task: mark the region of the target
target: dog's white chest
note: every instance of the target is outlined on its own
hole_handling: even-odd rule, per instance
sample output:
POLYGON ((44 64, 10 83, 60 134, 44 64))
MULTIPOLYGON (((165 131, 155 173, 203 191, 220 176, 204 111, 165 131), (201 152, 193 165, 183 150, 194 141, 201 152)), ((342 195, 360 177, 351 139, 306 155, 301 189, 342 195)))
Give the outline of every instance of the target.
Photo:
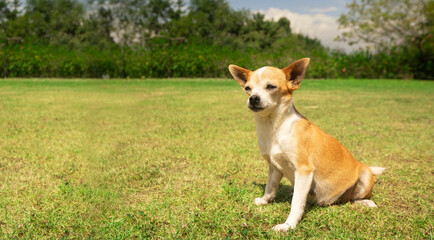
POLYGON ((287 118, 276 128, 272 124, 265 122, 257 122, 257 126, 258 144, 263 157, 286 175, 292 175, 292 174, 297 156, 297 138, 295 129, 296 123, 300 118, 294 114, 287 118))

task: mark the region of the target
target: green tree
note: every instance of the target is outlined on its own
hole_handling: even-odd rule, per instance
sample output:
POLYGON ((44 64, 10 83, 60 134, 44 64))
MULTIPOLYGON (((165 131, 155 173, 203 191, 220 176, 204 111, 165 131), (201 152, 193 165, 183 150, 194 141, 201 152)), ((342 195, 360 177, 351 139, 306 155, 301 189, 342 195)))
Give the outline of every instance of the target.
POLYGON ((28 28, 27 37, 31 37, 37 40, 52 44, 58 45, 71 44, 76 39, 74 38, 79 32, 80 27, 84 18, 85 10, 82 4, 77 0, 28 0, 25 8, 26 10, 24 17, 26 20, 28 28))
POLYGON ((172 17, 177 18, 175 11, 172 7, 171 0, 149 0, 143 8, 141 12, 145 18, 145 26, 148 31, 148 35, 159 35, 161 31, 165 31, 165 25, 170 21, 172 17))
POLYGON ((272 46, 274 42, 282 38, 286 38, 291 35, 290 21, 284 17, 279 19, 278 22, 271 21, 265 20, 265 16, 260 13, 254 13, 256 14, 251 14, 248 18, 240 36, 243 41, 248 47, 252 48, 256 48, 263 49, 272 46))
POLYGON ((418 78, 433 78, 433 68, 434 53, 433 46, 433 6, 434 4, 432 0, 362 0, 358 1, 354 0, 352 3, 347 5, 348 12, 341 15, 338 20, 340 27, 344 31, 338 40, 347 41, 350 45, 362 42, 372 45, 377 51, 381 51, 394 48, 394 52, 400 51, 412 59, 407 59, 413 67, 414 75, 418 78))
POLYGON ((22 22, 19 18, 22 12, 20 11, 21 4, 19 0, 0 0, 0 40, 8 44, 9 42, 14 43, 22 41, 21 35, 25 32, 21 23, 22 22))
POLYGON ((243 24, 243 16, 239 16, 237 12, 230 8, 229 4, 224 0, 191 0, 190 3, 189 12, 187 18, 188 22, 185 26, 190 28, 189 35, 194 37, 198 40, 203 41, 207 41, 210 43, 224 44, 231 41, 234 37, 234 35, 238 33, 243 24))
POLYGON ((20 13, 19 9, 21 5, 20 1, 18 0, 14 0, 10 1, 6 0, 0 0, 0 23, 3 23, 10 20, 15 20, 19 14, 20 13))
POLYGON ((80 29, 80 35, 79 37, 82 42, 87 45, 99 46, 101 48, 106 48, 114 44, 114 41, 111 34, 114 28, 114 19, 112 9, 108 8, 107 6, 89 1, 89 5, 87 11, 88 17, 83 20, 83 23, 80 29))

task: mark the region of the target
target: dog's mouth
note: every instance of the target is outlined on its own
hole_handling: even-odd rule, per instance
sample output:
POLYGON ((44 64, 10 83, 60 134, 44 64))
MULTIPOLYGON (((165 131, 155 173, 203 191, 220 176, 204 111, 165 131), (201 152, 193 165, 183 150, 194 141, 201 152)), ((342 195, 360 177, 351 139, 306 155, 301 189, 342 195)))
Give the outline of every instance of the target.
POLYGON ((248 106, 250 110, 252 110, 254 112, 258 112, 264 110, 264 108, 263 107, 253 106, 248 106))

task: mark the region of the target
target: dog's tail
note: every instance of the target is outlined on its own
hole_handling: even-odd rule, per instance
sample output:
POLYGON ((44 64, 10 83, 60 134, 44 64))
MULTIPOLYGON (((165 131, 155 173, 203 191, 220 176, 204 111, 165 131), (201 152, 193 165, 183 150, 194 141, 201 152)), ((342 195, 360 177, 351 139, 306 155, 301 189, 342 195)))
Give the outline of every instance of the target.
POLYGON ((381 175, 386 169, 386 168, 381 167, 369 166, 370 169, 374 175, 375 176, 381 175))

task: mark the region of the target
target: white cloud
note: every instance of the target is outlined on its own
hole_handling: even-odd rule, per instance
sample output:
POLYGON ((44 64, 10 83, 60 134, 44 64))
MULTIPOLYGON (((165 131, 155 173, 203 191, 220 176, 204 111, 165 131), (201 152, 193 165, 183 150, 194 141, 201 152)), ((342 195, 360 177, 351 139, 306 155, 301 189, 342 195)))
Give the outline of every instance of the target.
POLYGON ((300 33, 306 35, 310 37, 319 39, 323 45, 333 48, 344 49, 350 51, 356 48, 348 45, 347 43, 334 41, 335 37, 339 35, 341 31, 338 28, 337 17, 326 15, 321 13, 309 14, 302 14, 290 11, 291 10, 285 9, 270 8, 267 10, 258 10, 255 12, 259 12, 265 15, 265 19, 270 20, 272 19, 277 20, 282 17, 285 17, 290 20, 291 28, 294 33, 300 33))
POLYGON ((322 13, 333 12, 339 10, 337 7, 327 7, 329 8, 324 8, 322 9, 318 8, 314 8, 310 10, 310 12, 315 13, 322 13))

